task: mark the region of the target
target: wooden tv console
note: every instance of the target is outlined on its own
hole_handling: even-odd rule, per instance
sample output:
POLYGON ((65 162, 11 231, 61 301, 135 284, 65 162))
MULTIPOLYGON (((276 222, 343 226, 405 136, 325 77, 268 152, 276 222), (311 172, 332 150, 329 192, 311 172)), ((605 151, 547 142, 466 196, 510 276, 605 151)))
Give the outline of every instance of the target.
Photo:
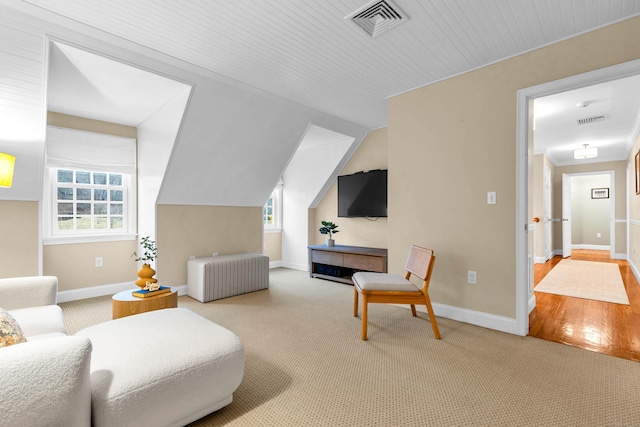
POLYGON ((365 271, 387 273, 387 249, 371 248, 365 247, 338 245, 332 246, 320 245, 308 246, 309 256, 309 271, 310 277, 325 279, 348 284, 353 284, 351 277, 355 271, 365 271))

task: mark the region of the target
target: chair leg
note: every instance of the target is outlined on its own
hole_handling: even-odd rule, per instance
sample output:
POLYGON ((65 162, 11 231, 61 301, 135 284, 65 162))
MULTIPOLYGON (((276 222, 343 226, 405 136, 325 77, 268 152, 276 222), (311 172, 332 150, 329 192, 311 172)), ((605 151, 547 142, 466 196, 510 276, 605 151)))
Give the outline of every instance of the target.
POLYGON ((357 317, 358 315, 358 293, 357 289, 354 284, 354 317, 357 317))
POLYGON ((367 327, 368 305, 368 298, 366 294, 363 294, 362 305, 363 310, 362 321, 362 340, 367 340, 367 327))
POLYGON ((415 317, 417 316, 416 309, 414 304, 409 305, 411 306, 412 315, 415 317))
POLYGON ((439 330, 433 310, 430 299, 428 295, 429 294, 425 294, 425 302, 434 334, 435 338, 437 339, 441 339, 440 333, 439 330))

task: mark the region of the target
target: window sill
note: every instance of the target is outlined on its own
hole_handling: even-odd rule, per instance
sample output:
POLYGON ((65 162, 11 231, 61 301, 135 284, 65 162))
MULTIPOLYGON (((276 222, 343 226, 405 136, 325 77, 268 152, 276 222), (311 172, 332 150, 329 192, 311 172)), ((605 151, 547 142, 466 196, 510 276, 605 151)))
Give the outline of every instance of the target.
POLYGON ((66 236, 47 237, 43 241, 43 245, 47 246, 48 245, 75 244, 88 243, 95 243, 119 241, 134 240, 137 238, 136 234, 128 234, 125 233, 121 234, 98 235, 66 236))

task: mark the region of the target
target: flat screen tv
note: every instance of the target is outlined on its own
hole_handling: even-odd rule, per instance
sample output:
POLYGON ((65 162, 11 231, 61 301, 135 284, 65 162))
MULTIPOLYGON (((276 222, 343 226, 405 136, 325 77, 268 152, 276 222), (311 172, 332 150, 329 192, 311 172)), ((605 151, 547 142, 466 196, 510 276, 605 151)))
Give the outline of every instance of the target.
POLYGON ((360 172, 349 175, 338 176, 338 217, 387 217, 387 170, 373 170, 368 172, 360 172))

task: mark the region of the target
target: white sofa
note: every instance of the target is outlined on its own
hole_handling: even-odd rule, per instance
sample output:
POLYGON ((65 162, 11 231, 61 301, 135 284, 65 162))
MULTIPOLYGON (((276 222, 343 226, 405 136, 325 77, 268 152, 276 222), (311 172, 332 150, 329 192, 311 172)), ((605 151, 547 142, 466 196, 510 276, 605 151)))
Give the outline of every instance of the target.
POLYGON ((244 375, 244 348, 239 338, 228 330, 186 309, 178 308, 154 311, 105 322, 79 331, 75 336, 67 336, 60 307, 56 306, 57 282, 56 277, 32 277, 16 279, 0 279, 0 305, 18 322, 28 342, 0 348, 0 426, 155 426, 178 426, 185 425, 229 404, 244 375), (33 303, 41 306, 24 307, 33 303))
POLYGON ((56 304, 57 292, 57 277, 25 277, 13 279, 0 279, 0 307, 8 311, 20 326, 28 342, 0 348, 0 426, 89 426, 91 418, 91 392, 90 379, 91 341, 85 337, 67 336, 63 320, 62 311, 56 304))

